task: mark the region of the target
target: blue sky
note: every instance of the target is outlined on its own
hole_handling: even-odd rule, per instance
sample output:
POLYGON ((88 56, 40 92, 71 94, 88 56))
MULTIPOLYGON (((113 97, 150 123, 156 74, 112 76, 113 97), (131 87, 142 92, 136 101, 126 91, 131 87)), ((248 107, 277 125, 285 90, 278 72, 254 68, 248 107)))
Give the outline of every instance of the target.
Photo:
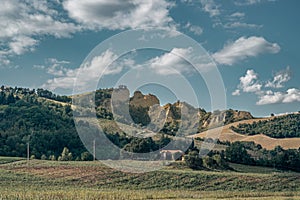
MULTIPOLYGON (((280 113, 291 112, 300 110, 300 70, 299 43, 300 27, 298 23, 300 16, 300 1, 294 0, 230 0, 226 1, 216 0, 180 0, 176 1, 158 0, 88 0, 84 1, 76 0, 51 0, 46 1, 34 0, 0 0, 1 5, 0 12, 0 85, 17 86, 35 88, 44 87, 60 94, 72 94, 74 82, 77 73, 82 71, 80 67, 89 54, 98 44, 123 31, 135 29, 146 30, 150 27, 155 28, 162 28, 167 32, 178 31, 188 36, 200 44, 208 53, 210 60, 215 64, 222 77, 226 93, 227 107, 235 109, 248 110, 257 116, 265 116, 271 113, 280 113)), ((162 79, 169 79, 172 86, 180 91, 181 86, 178 80, 178 74, 171 72, 170 67, 176 70, 188 80, 197 96, 199 106, 211 110, 210 96, 205 82, 200 76, 193 73, 191 64, 185 61, 189 59, 196 63, 195 68, 206 71, 212 70, 214 64, 208 63, 204 66, 199 55, 192 47, 182 45, 178 46, 174 44, 168 51, 156 50, 135 50, 121 57, 116 57, 117 49, 107 49, 100 54, 95 56, 95 61, 91 57, 83 71, 95 75, 105 67, 114 62, 99 82, 97 87, 111 87, 120 82, 121 75, 131 72, 130 81, 135 82, 139 78, 132 72, 139 66, 146 66, 162 79), (97 66, 91 65, 97 61, 97 66)), ((169 88, 153 84, 140 86, 141 91, 154 93, 159 96, 163 103, 180 99, 195 104, 186 89, 181 95, 177 95, 169 88)), ((124 39, 124 46, 130 46, 131 40, 124 39)), ((164 37, 177 38, 171 34, 164 37)), ((150 76, 151 71, 142 73, 150 76)))

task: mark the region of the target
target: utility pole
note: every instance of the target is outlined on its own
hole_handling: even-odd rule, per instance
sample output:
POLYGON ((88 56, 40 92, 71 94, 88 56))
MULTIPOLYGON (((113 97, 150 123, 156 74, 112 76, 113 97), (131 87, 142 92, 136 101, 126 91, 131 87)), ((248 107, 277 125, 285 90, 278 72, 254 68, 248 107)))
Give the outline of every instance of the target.
POLYGON ((96 141, 94 138, 93 143, 93 161, 97 160, 96 159, 96 141))
POLYGON ((30 151, 29 140, 27 143, 27 160, 29 163, 30 155, 30 151))
POLYGON ((29 165, 30 157, 30 138, 33 133, 33 129, 31 132, 31 133, 28 138, 27 145, 27 161, 29 165))

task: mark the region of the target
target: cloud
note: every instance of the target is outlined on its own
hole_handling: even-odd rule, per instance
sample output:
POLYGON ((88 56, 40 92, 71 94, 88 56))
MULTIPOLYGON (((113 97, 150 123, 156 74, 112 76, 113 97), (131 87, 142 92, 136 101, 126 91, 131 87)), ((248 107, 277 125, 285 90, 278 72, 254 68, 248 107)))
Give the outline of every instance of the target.
POLYGON ((263 27, 263 25, 254 24, 245 22, 245 13, 240 12, 236 12, 229 15, 227 15, 215 23, 214 22, 213 27, 219 26, 225 29, 242 29, 258 29, 263 27))
POLYGON ((33 51, 35 46, 38 44, 38 41, 32 38, 25 36, 16 36, 18 37, 13 37, 11 42, 8 45, 10 49, 10 53, 11 52, 17 55, 20 55, 28 51, 33 51))
POLYGON ((237 89, 233 92, 232 91, 232 95, 235 96, 239 96, 240 95, 240 91, 241 90, 237 89))
POLYGON ((27 52, 33 51, 43 36, 53 36, 58 38, 69 37, 74 33, 81 30, 80 27, 64 19, 59 19, 59 13, 52 7, 50 1, 28 0, 20 1, 22 0, 1 0, 0 17, 0 27, 3 27, 0 32, 0 45, 1 43, 0 51, 3 53, 0 53, 1 60, 7 60, 1 64, 10 64, 10 57, 17 55, 21 55, 27 52))
POLYGON ((112 30, 121 29, 132 28, 157 27, 162 27, 166 26, 173 21, 169 14, 169 10, 174 4, 170 2, 163 0, 153 0, 149 1, 139 0, 126 0, 128 1, 120 0, 84 0, 86 1, 78 0, 65 0, 63 4, 64 9, 68 11, 69 17, 73 19, 79 23, 92 29, 103 29, 103 28, 112 30))
POLYGON ((211 60, 208 59, 207 55, 196 55, 196 53, 192 47, 187 47, 189 48, 174 48, 169 52, 157 57, 153 58, 146 62, 147 65, 157 73, 163 75, 181 74, 184 73, 189 74, 194 73, 196 69, 199 70, 209 70, 212 66, 213 68, 214 64, 211 60), (189 63, 187 62, 191 62, 195 65, 193 66, 189 63))
POLYGON ((240 83, 238 87, 239 88, 244 92, 251 93, 259 93, 261 90, 262 86, 263 85, 258 82, 258 74, 253 70, 247 70, 246 75, 242 77, 240 77, 240 83))
POLYGON ((201 26, 193 25, 189 22, 185 25, 184 29, 185 28, 189 30, 189 31, 196 35, 201 35, 203 32, 203 28, 199 27, 201 26))
POLYGON ((46 62, 50 64, 49 68, 48 66, 47 69, 47 73, 55 76, 63 76, 71 70, 66 67, 71 63, 68 61, 60 61, 54 58, 49 58, 46 62))
POLYGON ((262 85, 259 80, 258 75, 254 70, 247 70, 246 75, 240 78, 240 82, 237 89, 232 93, 233 96, 237 96, 241 95, 241 91, 247 93, 255 93, 258 98, 257 105, 263 105, 279 103, 285 103, 300 102, 300 90, 296 88, 291 88, 284 91, 279 91, 265 90, 266 87, 270 87, 278 89, 283 87, 282 83, 284 83, 290 80, 290 70, 288 66, 287 69, 281 71, 276 73, 272 81, 268 81, 266 85, 262 85))
POLYGON ((227 29, 242 28, 246 28, 250 29, 257 28, 255 29, 260 28, 264 27, 261 25, 247 23, 241 22, 229 22, 231 23, 227 23, 222 26, 227 29))
POLYGON ((295 88, 290 88, 292 89, 289 89, 285 92, 276 92, 270 91, 270 90, 264 93, 263 95, 259 96, 259 101, 255 104, 260 105, 262 105, 280 103, 285 103, 300 102, 300 90, 295 88))
POLYGON ((55 76, 54 78, 48 80, 42 87, 53 90, 60 88, 65 89, 73 89, 75 80, 78 88, 87 91, 92 90, 94 84, 98 82, 100 76, 107 75, 116 74, 122 71, 126 66, 130 66, 134 64, 131 60, 126 59, 121 62, 117 62, 113 63, 118 57, 113 51, 108 50, 98 56, 96 56, 79 68, 75 69, 66 68, 64 65, 70 63, 66 61, 58 61, 55 59, 51 59, 50 62, 54 64, 46 69, 48 73, 55 76))
POLYGON ((181 48, 173 48, 171 52, 163 54, 162 56, 158 56, 152 59, 147 62, 151 69, 155 70, 158 74, 166 75, 177 74, 187 72, 191 71, 190 70, 190 69, 187 65, 189 64, 183 59, 185 58, 191 54, 193 50, 192 48, 185 48, 187 49, 181 48))
POLYGON ((209 13, 210 17, 214 17, 220 15, 221 13, 219 9, 220 6, 215 3, 214 0, 200 0, 200 2, 202 5, 202 10, 208 13, 209 13))
POLYGON ((261 54, 265 53, 269 53, 274 54, 279 52, 280 50, 280 46, 276 43, 271 43, 266 40, 262 37, 258 37, 252 36, 253 37, 245 38, 247 37, 242 37, 233 42, 226 44, 223 49, 217 52, 212 55, 215 60, 220 64, 228 65, 232 65, 239 61, 247 59, 249 57, 255 57, 261 54))
POLYGON ((68 68, 71 63, 69 61, 61 60, 63 61, 58 60, 55 58, 49 58, 44 62, 47 64, 43 65, 34 65, 33 68, 36 69, 42 70, 46 70, 47 73, 54 76, 64 76, 71 70, 68 68))
POLYGON ((281 88, 285 86, 282 84, 288 82, 291 78, 291 74, 289 66, 286 69, 276 73, 275 76, 274 76, 272 81, 268 81, 265 86, 265 87, 276 88, 281 88))
POLYGON ((70 68, 71 63, 67 61, 60 61, 54 58, 46 59, 46 65, 37 65, 33 67, 42 70, 46 70, 46 72, 55 77, 48 80, 42 87, 52 90, 61 89, 73 89, 75 81, 78 90, 87 91, 92 91, 94 86, 98 83, 99 77, 118 74, 126 69, 130 70, 130 69, 142 67, 147 67, 153 70, 156 74, 167 76, 185 73, 186 74, 192 74, 196 69, 208 69, 215 64, 208 59, 207 55, 196 55, 196 53, 192 47, 187 48, 174 48, 169 52, 163 54, 150 59, 142 63, 136 63, 131 57, 127 57, 120 59, 118 57, 112 50, 108 50, 98 56, 96 56, 79 68, 73 69, 70 68), (196 66, 192 66, 188 62, 192 62, 196 66))
POLYGON ((83 1, 79 0, 73 0, 55 1, 47 0, 43 1, 39 0, 2 0, 0 10, 0 27, 3 27, 0 32, 0 65, 11 64, 10 60, 15 56, 24 54, 33 51, 42 40, 49 36, 57 38, 65 38, 70 37, 74 34, 81 31, 86 30, 98 31, 103 29, 116 30, 121 30, 129 28, 159 27, 176 29, 176 26, 169 14, 169 9, 176 4, 165 0, 153 0, 149 1, 139 0, 130 0, 126 1, 120 0, 87 0, 83 1))
POLYGON ((295 88, 290 88, 292 89, 288 89, 286 93, 282 102, 284 103, 299 102, 300 102, 300 90, 295 88))
POLYGON ((245 17, 245 13, 237 12, 234 13, 229 16, 232 18, 241 18, 245 17))
POLYGON ((274 2, 277 0, 238 0, 234 2, 234 4, 240 6, 253 5, 265 2, 274 2))

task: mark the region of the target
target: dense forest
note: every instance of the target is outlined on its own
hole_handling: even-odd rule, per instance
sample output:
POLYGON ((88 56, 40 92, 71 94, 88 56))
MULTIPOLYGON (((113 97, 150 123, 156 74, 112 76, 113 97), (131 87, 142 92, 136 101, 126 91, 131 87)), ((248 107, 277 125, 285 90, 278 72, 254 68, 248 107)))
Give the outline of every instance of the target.
POLYGON ((251 123, 253 124, 246 124, 244 123, 240 124, 236 127, 232 126, 231 129, 236 132, 242 134, 250 135, 263 134, 275 138, 285 138, 300 137, 300 114, 287 114, 289 115, 279 116, 274 118, 270 120, 263 120, 256 122, 251 123))

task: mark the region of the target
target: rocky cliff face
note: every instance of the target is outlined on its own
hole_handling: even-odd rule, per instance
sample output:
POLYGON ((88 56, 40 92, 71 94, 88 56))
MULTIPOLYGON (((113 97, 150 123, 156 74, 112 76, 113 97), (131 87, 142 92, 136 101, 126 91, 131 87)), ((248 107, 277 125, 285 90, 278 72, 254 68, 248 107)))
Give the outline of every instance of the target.
POLYGON ((188 118, 190 125, 193 124, 192 126, 196 126, 196 123, 198 123, 199 130, 197 131, 202 131, 207 129, 216 127, 221 126, 225 124, 229 124, 238 121, 249 119, 254 119, 250 112, 244 111, 232 110, 232 109, 221 111, 207 112, 203 109, 197 109, 190 105, 184 102, 179 102, 179 101, 173 104, 167 104, 163 107, 166 112, 167 116, 167 122, 172 123, 177 122, 177 123, 181 122, 183 123, 182 119, 188 118))
POLYGON ((135 91, 133 97, 130 98, 130 105, 132 105, 136 107, 140 107, 149 108, 149 107, 157 104, 160 105, 160 102, 158 98, 154 95, 150 94, 146 95, 142 94, 143 93, 139 91, 135 91))
MULTIPOLYGON (((126 119, 133 119, 134 123, 146 125, 150 122, 156 124, 157 127, 162 127, 162 123, 167 123, 170 128, 168 129, 176 129, 177 126, 189 127, 193 127, 193 130, 189 130, 192 132, 195 131, 196 126, 199 132, 207 129, 242 120, 249 119, 254 119, 250 112, 228 109, 230 110, 221 111, 207 112, 203 109, 195 108, 187 103, 178 101, 172 104, 170 103, 160 107, 160 100, 154 95, 150 94, 144 95, 141 91, 136 91, 132 97, 130 97, 130 91, 125 87, 121 87, 112 91, 112 99, 104 99, 102 102, 102 106, 109 107, 110 103, 112 102, 114 109, 114 115, 124 118, 123 122, 132 123, 132 121, 126 119), (128 105, 129 107, 129 113, 128 110, 128 105)), ((112 110, 107 107, 108 112, 112 110)))

